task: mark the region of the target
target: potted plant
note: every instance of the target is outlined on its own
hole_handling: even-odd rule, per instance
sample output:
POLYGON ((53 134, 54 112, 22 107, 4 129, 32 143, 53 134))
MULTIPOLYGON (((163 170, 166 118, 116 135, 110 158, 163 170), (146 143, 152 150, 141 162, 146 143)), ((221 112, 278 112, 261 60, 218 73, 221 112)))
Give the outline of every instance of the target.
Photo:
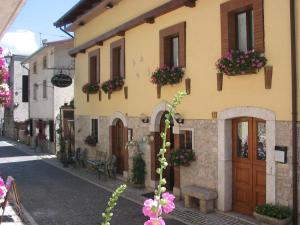
POLYGON ((146 173, 145 169, 146 165, 144 160, 143 158, 143 154, 142 152, 138 152, 134 155, 133 160, 132 178, 133 185, 136 187, 144 187, 145 179, 145 173, 146 173))
POLYGON ((99 91, 100 87, 99 84, 95 83, 89 83, 85 84, 82 88, 82 91, 87 94, 95 94, 99 91))
POLYGON ((263 53, 258 52, 254 50, 243 52, 245 51, 235 50, 231 50, 225 54, 225 56, 220 58, 216 63, 216 67, 218 71, 218 73, 222 73, 222 74, 234 76, 235 75, 246 74, 250 74, 255 73, 265 66, 267 62, 267 60, 263 53))
POLYGON ((111 79, 102 83, 101 85, 101 89, 102 89, 104 93, 109 94, 110 94, 115 91, 121 90, 124 84, 124 80, 121 76, 120 78, 117 78, 111 79))
POLYGON ((174 151, 170 154, 170 163, 171 165, 176 167, 181 166, 189 166, 191 161, 193 161, 196 159, 195 154, 195 152, 191 149, 178 149, 174 151))
POLYGON ((151 77, 151 82, 156 85, 161 86, 169 84, 171 85, 179 83, 182 79, 184 75, 184 71, 182 67, 173 67, 163 66, 158 68, 153 72, 153 73, 151 77))
POLYGON ((96 146, 97 142, 97 138, 96 137, 92 135, 88 135, 85 140, 85 144, 89 145, 90 146, 96 146))
POLYGON ((289 207, 275 205, 269 204, 262 204, 264 205, 260 205, 256 206, 255 211, 253 214, 256 219, 261 222, 264 223, 271 225, 285 225, 289 224, 292 218, 292 213, 289 207))

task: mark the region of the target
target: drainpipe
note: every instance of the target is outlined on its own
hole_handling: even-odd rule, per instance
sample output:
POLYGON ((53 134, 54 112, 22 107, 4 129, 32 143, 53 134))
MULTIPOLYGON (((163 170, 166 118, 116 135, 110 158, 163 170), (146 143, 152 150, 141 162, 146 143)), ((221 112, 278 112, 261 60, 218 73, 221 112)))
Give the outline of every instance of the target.
POLYGON ((72 35, 61 27, 59 27, 60 30, 69 36, 73 39, 74 39, 74 36, 72 35))
POLYGON ((297 169, 298 165, 297 144, 297 77, 296 54, 296 27, 295 22, 296 24, 295 13, 295 0, 290 0, 290 23, 291 29, 290 27, 291 33, 291 66, 292 96, 292 165, 293 187, 293 224, 296 225, 298 224, 298 184, 297 169))

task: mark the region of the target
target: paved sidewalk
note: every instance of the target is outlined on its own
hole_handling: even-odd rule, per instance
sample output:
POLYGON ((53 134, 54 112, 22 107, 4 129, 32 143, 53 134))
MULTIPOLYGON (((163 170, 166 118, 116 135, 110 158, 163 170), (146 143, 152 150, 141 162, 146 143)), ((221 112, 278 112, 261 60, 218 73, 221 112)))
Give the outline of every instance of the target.
MULTIPOLYGON (((9 204, 6 207, 4 215, 2 221, 1 225, 29 225, 29 223, 24 221, 24 219, 21 219, 21 217, 17 215, 13 207, 13 205, 9 204)), ((2 215, 2 211, 1 209, 1 213, 2 215)))
MULTIPOLYGON (((204 214, 197 210, 184 208, 182 201, 177 201, 175 211, 168 217, 173 218, 185 224, 192 225, 220 225, 218 224, 227 225, 233 225, 237 224, 244 225, 257 225, 258 223, 252 218, 233 213, 227 213, 217 212, 208 214, 204 214)), ((9 141, 4 139, 18 149, 31 155, 36 155, 37 157, 54 166, 86 181, 102 188, 110 192, 116 189, 123 181, 110 179, 104 180, 103 179, 99 180, 95 172, 87 169, 77 168, 70 166, 67 168, 63 168, 61 163, 56 159, 55 155, 51 155, 43 153, 37 153, 32 149, 27 146, 13 141, 9 141)), ((142 205, 145 198, 141 195, 149 192, 149 190, 141 189, 134 188, 129 186, 126 191, 123 195, 123 197, 138 204, 142 205)))

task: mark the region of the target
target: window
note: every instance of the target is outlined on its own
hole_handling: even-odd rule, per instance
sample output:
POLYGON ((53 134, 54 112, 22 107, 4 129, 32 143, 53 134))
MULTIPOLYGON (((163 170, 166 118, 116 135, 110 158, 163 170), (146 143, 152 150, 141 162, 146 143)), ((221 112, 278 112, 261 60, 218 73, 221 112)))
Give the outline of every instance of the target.
POLYGON ((44 56, 43 59, 43 69, 47 69, 47 56, 44 56))
POLYGON ((98 144, 98 119, 92 119, 91 122, 91 136, 95 137, 97 141, 98 144))
POLYGON ((33 99, 36 100, 37 100, 37 94, 38 88, 38 84, 35 83, 33 86, 33 99))
POLYGON ((89 82, 92 83, 99 83, 100 81, 100 50, 98 49, 89 53, 89 82))
POLYGON ((111 78, 121 78, 121 77, 125 78, 125 39, 123 38, 111 44, 111 78))
POLYGON ((253 16, 253 10, 249 10, 244 12, 238 13, 236 15, 236 37, 237 41, 236 46, 237 44, 237 49, 243 51, 252 50, 254 46, 253 45, 254 35, 253 16))
POLYGON ((193 138, 193 129, 188 129, 184 130, 181 130, 180 133, 180 148, 189 149, 194 149, 193 138))
POLYGON ((167 28, 160 31, 160 65, 166 65, 170 67, 185 67, 186 63, 186 24, 187 23, 184 22, 177 24, 167 28))
POLYGON ((28 88, 28 77, 27 75, 23 75, 22 78, 22 102, 28 102, 28 93, 29 89, 28 88))
POLYGON ((243 51, 255 49, 255 50, 260 52, 264 52, 264 33, 263 0, 253 0, 245 1, 235 0, 231 0, 224 3, 220 5, 221 15, 221 25, 222 55, 225 55, 229 50, 234 49, 238 49, 243 51))
POLYGON ((54 121, 52 120, 50 121, 49 122, 49 141, 52 142, 54 141, 54 121))
POLYGON ((45 80, 43 80, 43 98, 47 98, 47 81, 45 80))
POLYGON ((33 74, 37 74, 37 62, 34 62, 33 65, 33 74))

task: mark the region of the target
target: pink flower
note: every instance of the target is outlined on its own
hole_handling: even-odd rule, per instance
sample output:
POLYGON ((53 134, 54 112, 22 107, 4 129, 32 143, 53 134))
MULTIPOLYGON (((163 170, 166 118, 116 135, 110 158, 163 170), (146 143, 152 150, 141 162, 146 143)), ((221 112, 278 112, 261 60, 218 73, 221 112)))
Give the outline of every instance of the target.
POLYGON ((165 221, 161 218, 150 218, 149 220, 144 223, 144 225, 165 225, 165 221))
POLYGON ((4 179, 0 178, 0 186, 4 186, 5 185, 3 180, 4 179))
POLYGON ((153 218, 157 217, 157 212, 158 210, 158 215, 160 215, 162 211, 162 209, 161 208, 157 209, 157 204, 159 203, 155 200, 151 199, 147 199, 146 201, 145 199, 143 210, 143 214, 148 217, 153 218))
POLYGON ((174 195, 167 192, 162 195, 163 198, 162 199, 163 211, 167 214, 171 213, 175 208, 175 205, 173 201, 174 201, 175 197, 174 195))

